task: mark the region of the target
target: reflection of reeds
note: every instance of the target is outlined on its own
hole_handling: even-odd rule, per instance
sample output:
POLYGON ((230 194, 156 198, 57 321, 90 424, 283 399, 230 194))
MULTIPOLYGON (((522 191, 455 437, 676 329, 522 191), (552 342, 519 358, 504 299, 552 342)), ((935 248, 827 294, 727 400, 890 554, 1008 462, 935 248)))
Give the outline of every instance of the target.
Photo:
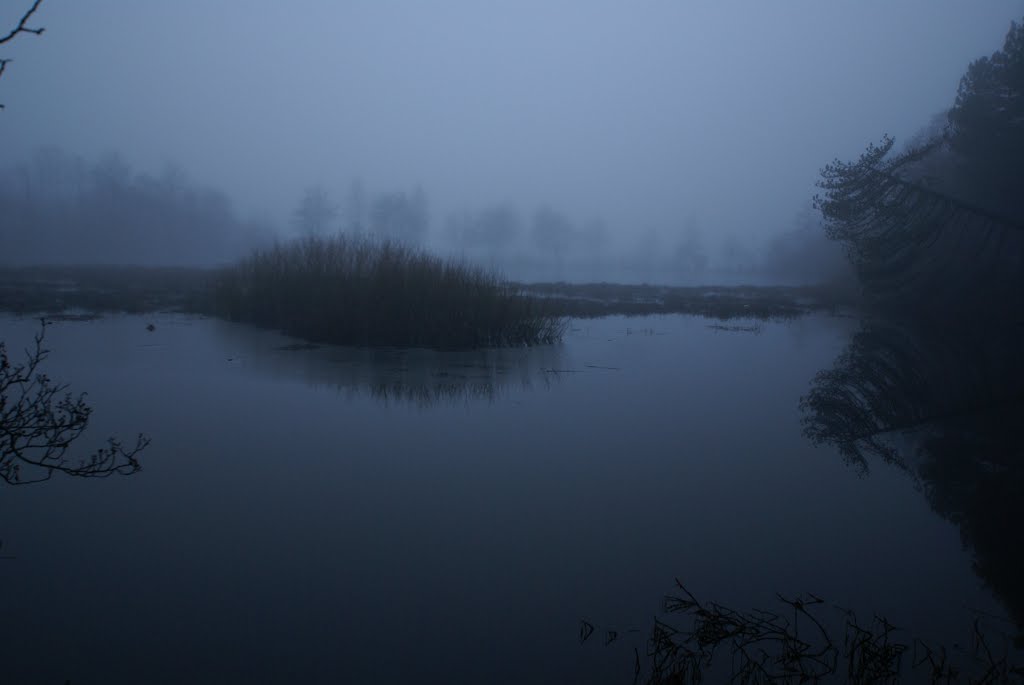
POLYGON ((351 396, 366 396, 387 404, 409 404, 424 408, 435 405, 497 400, 514 388, 546 387, 554 380, 544 371, 549 365, 557 365, 562 353, 561 346, 549 346, 464 350, 439 350, 396 348, 363 348, 340 346, 314 346, 292 343, 279 335, 246 326, 218 323, 217 330, 234 353, 231 359, 253 371, 288 379, 300 379, 314 387, 332 389, 351 396))
MULTIPOLYGON (((908 662, 903 656, 911 651, 910 670, 934 682, 997 683, 1024 676, 1024 666, 1011 664, 1008 644, 1001 650, 995 650, 977 618, 974 623, 974 651, 953 657, 945 650, 914 640, 912 647, 897 640, 899 630, 880 616, 863 625, 852 610, 834 607, 844 626, 837 631, 820 612, 827 602, 813 595, 790 598, 776 595, 781 612, 758 610, 743 612, 712 602, 701 602, 677 579, 678 594, 665 597, 664 612, 683 616, 683 625, 656 618, 647 642, 648 671, 643 681, 650 684, 699 683, 709 676, 740 683, 802 683, 809 682, 898 683, 908 662)), ((580 642, 587 642, 597 629, 592 623, 581 621, 580 642)), ((644 676, 639 651, 635 650, 635 682, 644 676)), ((619 633, 607 629, 605 645, 612 643, 619 633)))
POLYGON ((453 382, 429 384, 414 384, 395 380, 391 382, 379 382, 367 386, 367 390, 372 397, 384 403, 412 404, 422 408, 459 401, 492 401, 499 395, 499 387, 494 383, 489 381, 467 382, 463 383, 453 382))
POLYGON ((447 261, 402 244, 353 239, 341 235, 329 238, 310 237, 253 252, 248 258, 217 273, 210 298, 213 311, 230 319, 272 328, 309 340, 356 345, 444 348, 470 348, 554 343, 561 338, 565 321, 551 314, 542 301, 524 295, 490 271, 459 261, 447 261))

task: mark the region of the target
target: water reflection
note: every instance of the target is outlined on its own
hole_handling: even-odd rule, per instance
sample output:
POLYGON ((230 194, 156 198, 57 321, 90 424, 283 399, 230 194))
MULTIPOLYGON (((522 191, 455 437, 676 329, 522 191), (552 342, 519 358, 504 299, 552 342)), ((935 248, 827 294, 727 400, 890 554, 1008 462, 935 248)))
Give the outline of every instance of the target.
POLYGON ((974 552, 974 570, 1004 603, 1018 627, 1017 646, 1024 646, 1024 532, 1024 361, 1021 352, 1024 332, 1020 324, 954 331, 866 321, 831 369, 818 373, 811 392, 801 400, 805 435, 816 443, 833 443, 848 462, 867 474, 872 457, 897 466, 915 477, 934 512, 959 526, 962 541, 974 552))
POLYGON ((306 345, 280 335, 219 321, 215 332, 233 352, 228 361, 260 374, 267 374, 282 380, 298 379, 312 387, 328 387, 352 396, 368 396, 386 404, 408 404, 420 407, 428 407, 436 404, 475 401, 492 401, 514 388, 545 388, 557 379, 563 353, 560 345, 531 347, 449 351, 421 349, 369 348, 306 345))

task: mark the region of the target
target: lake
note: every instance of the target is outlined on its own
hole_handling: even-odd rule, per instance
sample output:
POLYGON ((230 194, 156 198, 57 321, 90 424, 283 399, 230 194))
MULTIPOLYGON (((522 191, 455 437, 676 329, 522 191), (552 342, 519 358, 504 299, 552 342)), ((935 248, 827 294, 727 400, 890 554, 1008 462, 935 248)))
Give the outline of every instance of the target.
MULTIPOLYGON (((165 314, 57 322, 47 328, 47 374, 87 393, 95 412, 79 451, 95 449, 111 433, 130 439, 140 430, 153 439, 136 476, 95 480, 63 478, 0 492, 0 552, 16 558, 0 561, 0 681, 19 683, 341 682, 552 683, 631 683, 635 656, 677 577, 699 597, 742 609, 774 607, 775 594, 814 593, 869 619, 876 612, 921 637, 950 644, 969 640, 972 610, 1006 614, 973 569, 958 526, 936 514, 907 470, 876 463, 864 477, 830 445, 815 446, 802 435, 799 402, 818 372, 831 367, 859 327, 854 319, 813 315, 787 322, 731 322, 723 329, 702 318, 677 316, 575 320, 560 346, 462 353, 334 348, 305 349, 281 335, 211 319, 165 314), (581 619, 595 626, 601 637, 579 644, 581 619), (611 628, 621 636, 605 648, 603 635, 611 628)), ((14 360, 39 326, 34 320, 3 317, 0 328, 14 360)))

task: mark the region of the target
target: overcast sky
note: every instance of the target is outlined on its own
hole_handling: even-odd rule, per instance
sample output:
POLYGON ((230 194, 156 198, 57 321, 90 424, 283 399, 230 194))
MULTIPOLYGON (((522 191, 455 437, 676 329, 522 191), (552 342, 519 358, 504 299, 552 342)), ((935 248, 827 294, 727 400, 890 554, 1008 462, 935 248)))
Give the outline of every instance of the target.
MULTIPOLYGON (((351 177, 361 175, 370 191, 423 184, 436 216, 452 209, 512 200, 527 209, 548 202, 579 218, 602 217, 620 234, 684 226, 691 216, 708 235, 735 233, 760 237, 785 227, 810 197, 818 169, 834 157, 851 158, 886 132, 903 140, 952 103, 960 76, 971 60, 999 48, 1012 19, 1024 17, 1024 0, 815 0, 793 1, 659 0, 628 2, 534 0, 354 0, 269 2, 224 0, 45 0, 33 23, 47 27, 43 37, 21 36, 0 55, 15 58, 0 82, 0 149, 5 160, 17 159, 39 145, 54 144, 93 159, 113 150, 138 169, 157 173, 166 162, 177 162, 195 180, 227 191, 244 217, 264 215, 283 223, 304 186, 322 183, 341 203, 351 177)), ((30 0, 6 0, 0 10, 4 28, 13 24, 30 0)))

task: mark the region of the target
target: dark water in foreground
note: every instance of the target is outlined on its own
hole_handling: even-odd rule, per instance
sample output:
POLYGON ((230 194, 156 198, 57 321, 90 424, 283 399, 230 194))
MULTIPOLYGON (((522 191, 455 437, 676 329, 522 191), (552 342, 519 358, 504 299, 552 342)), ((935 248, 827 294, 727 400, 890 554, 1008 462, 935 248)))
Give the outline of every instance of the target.
MULTIPOLYGON (((861 478, 832 447, 814 447, 802 436, 798 403, 817 371, 830 367, 858 325, 850 320, 819 317, 761 325, 758 332, 715 330, 703 319, 674 316, 577 322, 562 346, 483 353, 375 352, 342 349, 280 350, 290 339, 213 320, 164 316, 58 323, 48 329, 49 374, 87 392, 96 411, 83 450, 114 432, 127 438, 142 430, 153 439, 137 476, 89 481, 56 478, 47 484, 0 490, 0 538, 12 560, 0 560, 0 683, 347 682, 630 683, 633 676, 632 644, 578 643, 579 620, 646 633, 677 576, 697 595, 743 609, 772 604, 774 593, 812 592, 869 616, 874 611, 925 638, 951 643, 968 639, 971 609, 1004 613, 974 572, 957 527, 933 513, 914 480, 898 469, 879 466, 861 478)), ((33 321, 3 318, 2 337, 19 350, 37 328, 33 321)))

